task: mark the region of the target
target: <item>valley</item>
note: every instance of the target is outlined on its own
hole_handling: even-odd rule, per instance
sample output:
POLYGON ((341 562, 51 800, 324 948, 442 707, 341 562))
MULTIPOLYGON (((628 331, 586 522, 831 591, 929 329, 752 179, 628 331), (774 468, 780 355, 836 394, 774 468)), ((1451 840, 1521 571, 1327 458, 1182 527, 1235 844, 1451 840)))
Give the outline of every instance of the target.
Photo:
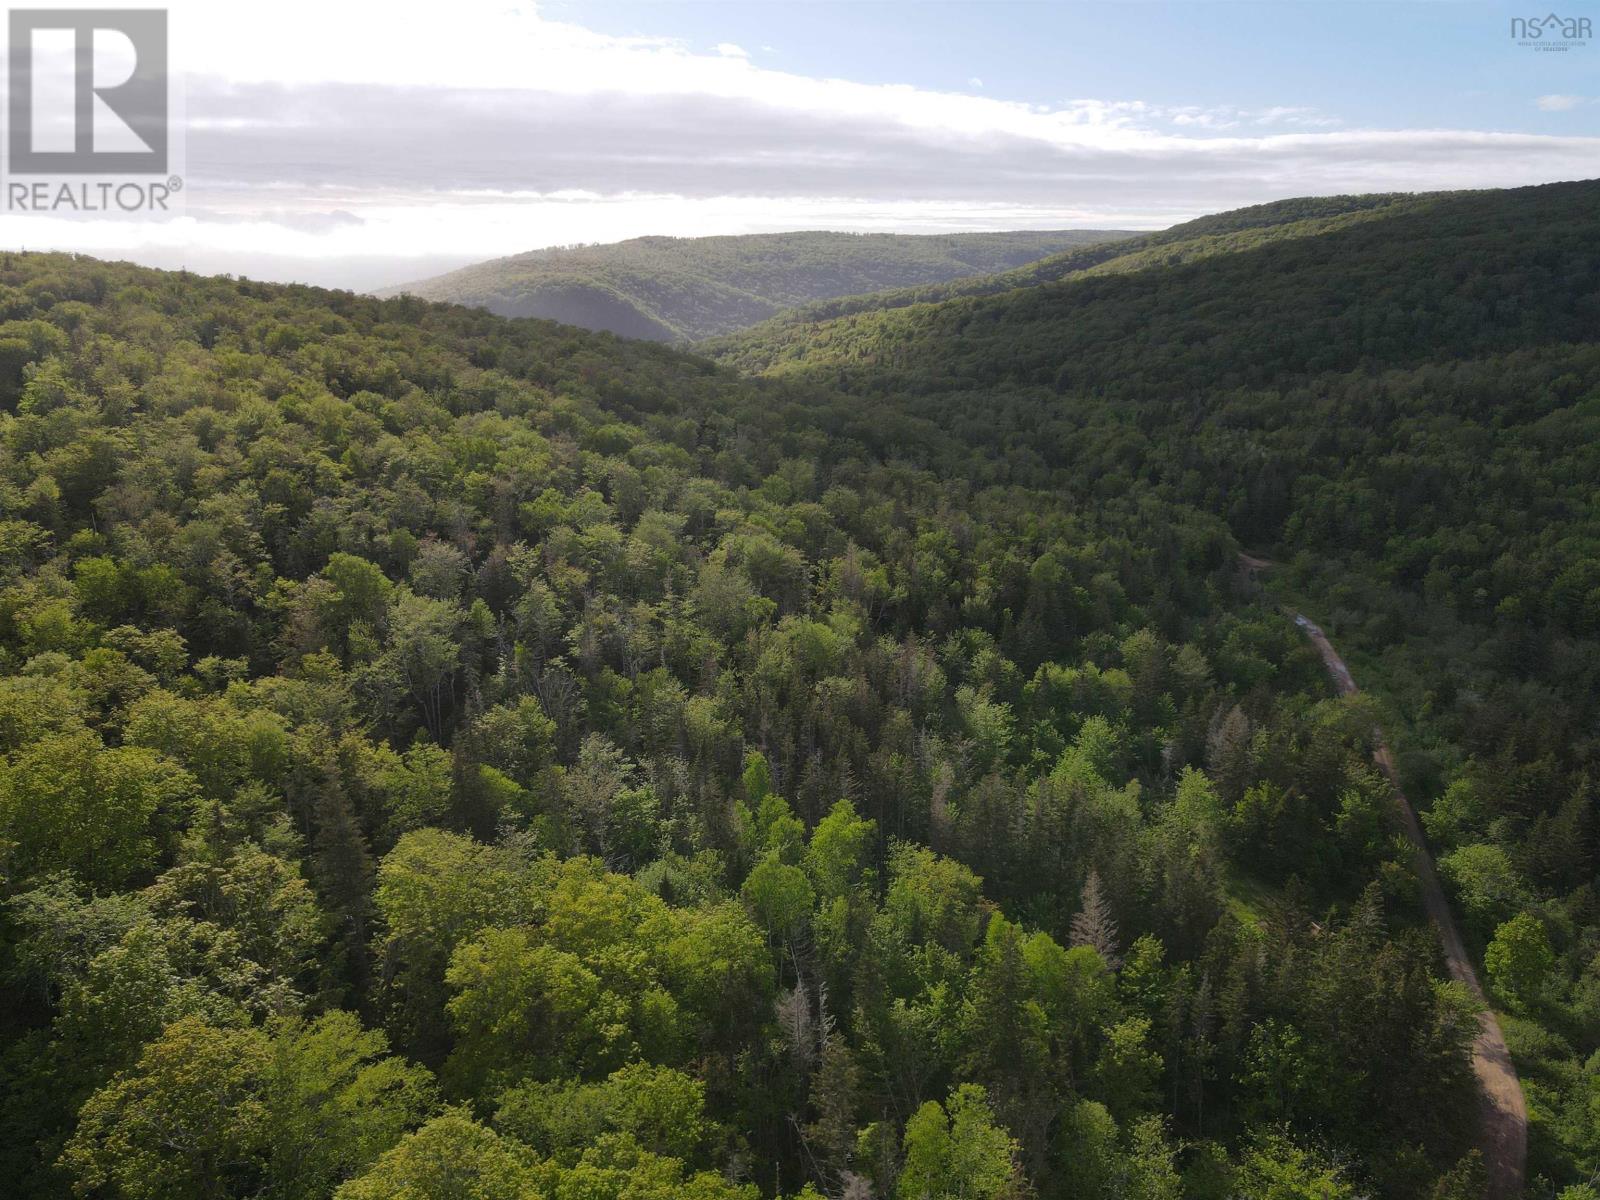
POLYGON ((978 1196, 988 1200, 1585 1199, 1600 1164, 1600 909, 1594 881, 1600 663, 1600 182, 1500 190, 1310 197, 1224 212, 1157 233, 658 240, 507 259, 446 278, 435 301, 160 271, 71 254, 0 253, 0 969, 15 1001, 0 1020, 0 1174, 25 1196, 797 1200, 978 1196))

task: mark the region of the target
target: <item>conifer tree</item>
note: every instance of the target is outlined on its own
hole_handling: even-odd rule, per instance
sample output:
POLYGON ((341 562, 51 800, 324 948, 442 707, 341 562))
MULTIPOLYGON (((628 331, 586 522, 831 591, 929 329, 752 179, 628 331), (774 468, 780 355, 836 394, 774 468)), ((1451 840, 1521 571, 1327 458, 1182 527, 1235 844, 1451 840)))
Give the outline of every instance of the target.
POLYGON ((1072 946, 1087 946, 1095 949, 1114 971, 1121 965, 1117 926, 1106 898, 1097 871, 1091 869, 1081 893, 1081 909, 1071 922, 1070 938, 1072 946))

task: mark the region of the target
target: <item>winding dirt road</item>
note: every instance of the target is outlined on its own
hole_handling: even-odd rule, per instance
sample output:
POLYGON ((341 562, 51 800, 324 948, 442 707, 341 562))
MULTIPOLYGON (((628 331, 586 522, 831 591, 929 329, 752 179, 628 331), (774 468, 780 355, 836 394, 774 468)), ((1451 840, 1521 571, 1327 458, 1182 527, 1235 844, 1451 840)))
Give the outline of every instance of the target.
MULTIPOLYGON (((1436 928, 1450 974, 1480 1001, 1479 1030, 1473 1046, 1473 1067, 1481 1088, 1481 1132, 1479 1144, 1488 1173, 1490 1200, 1517 1200, 1522 1196, 1526 1158, 1527 1116, 1523 1093, 1500 1028, 1492 1012, 1441 887, 1416 813, 1401 789, 1392 754, 1379 729, 1374 731, 1374 761, 1391 783, 1406 833, 1414 849, 1415 870, 1420 882, 1425 910, 1436 928)), ((1353 694, 1359 691, 1349 669, 1318 625, 1296 612, 1292 617, 1318 650, 1340 694, 1353 694)), ((1245 567, 1254 570, 1270 564, 1241 555, 1245 567)))

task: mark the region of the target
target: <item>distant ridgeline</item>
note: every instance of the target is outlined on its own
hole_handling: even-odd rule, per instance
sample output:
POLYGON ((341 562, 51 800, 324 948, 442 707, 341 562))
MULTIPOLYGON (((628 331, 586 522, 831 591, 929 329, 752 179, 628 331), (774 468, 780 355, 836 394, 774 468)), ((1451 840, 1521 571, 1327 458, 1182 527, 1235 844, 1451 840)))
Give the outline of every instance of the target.
POLYGON ((543 318, 629 337, 663 341, 693 340, 743 329, 797 304, 845 295, 940 282, 1017 267, 1068 248, 1104 243, 1134 235, 1123 231, 1069 230, 929 235, 865 234, 810 232, 694 238, 644 237, 613 244, 553 248, 497 259, 384 291, 482 307, 502 316, 543 318))

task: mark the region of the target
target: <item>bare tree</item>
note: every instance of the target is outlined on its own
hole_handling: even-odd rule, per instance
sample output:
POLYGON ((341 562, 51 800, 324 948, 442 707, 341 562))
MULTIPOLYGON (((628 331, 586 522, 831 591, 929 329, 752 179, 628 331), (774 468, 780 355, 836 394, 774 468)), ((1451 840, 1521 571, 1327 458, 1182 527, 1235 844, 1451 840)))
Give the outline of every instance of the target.
POLYGON ((1081 894, 1081 909, 1071 922, 1070 939, 1073 946, 1089 946, 1095 949, 1113 970, 1120 967, 1121 961, 1117 926, 1097 872, 1091 868, 1081 894))

